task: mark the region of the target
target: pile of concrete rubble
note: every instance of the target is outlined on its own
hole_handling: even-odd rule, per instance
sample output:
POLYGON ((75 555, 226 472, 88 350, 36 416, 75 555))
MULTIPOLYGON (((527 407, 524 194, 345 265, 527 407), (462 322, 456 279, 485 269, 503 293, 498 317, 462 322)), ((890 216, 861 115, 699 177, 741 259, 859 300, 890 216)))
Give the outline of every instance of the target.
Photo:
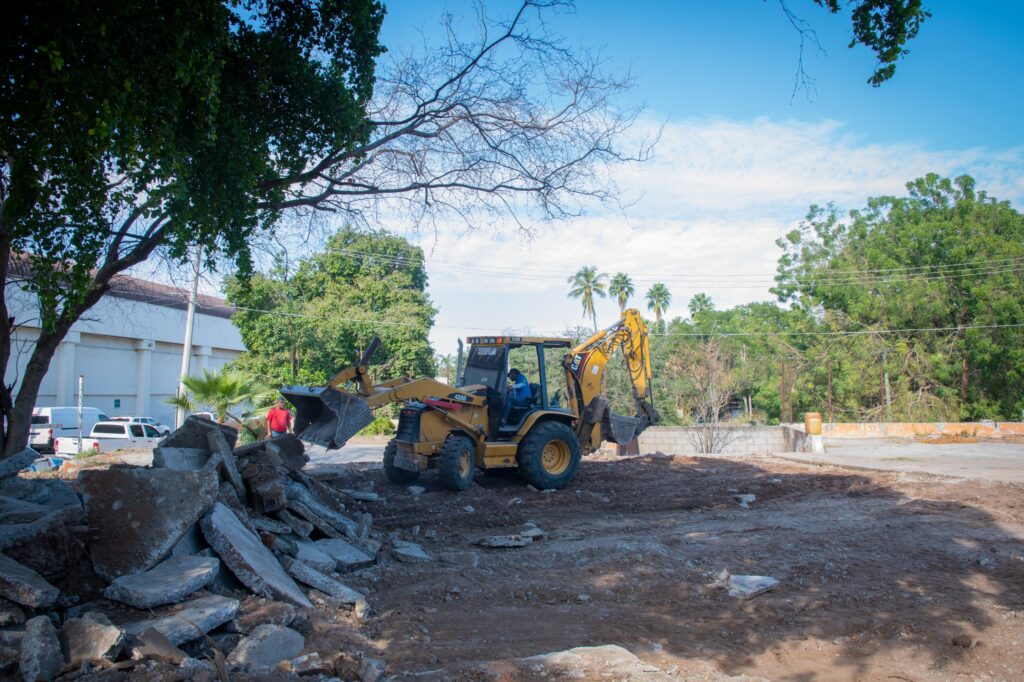
MULTIPOLYGON (((302 632, 312 613, 330 609, 352 619, 362 618, 370 608, 364 595, 344 583, 344 574, 374 564, 386 538, 373 531, 370 515, 346 513, 356 491, 337 491, 302 471, 308 460, 300 440, 290 436, 236 447, 236 430, 192 416, 154 450, 152 467, 124 466, 83 470, 71 485, 57 478, 29 478, 16 476, 37 454, 30 450, 0 462, 0 674, 19 672, 23 680, 75 679, 122 670, 143 674, 172 666, 183 679, 223 679, 230 673, 375 679, 383 670, 382 662, 357 652, 318 652, 309 647, 302 632)), ((391 550, 415 555, 420 548, 404 543, 391 550)))

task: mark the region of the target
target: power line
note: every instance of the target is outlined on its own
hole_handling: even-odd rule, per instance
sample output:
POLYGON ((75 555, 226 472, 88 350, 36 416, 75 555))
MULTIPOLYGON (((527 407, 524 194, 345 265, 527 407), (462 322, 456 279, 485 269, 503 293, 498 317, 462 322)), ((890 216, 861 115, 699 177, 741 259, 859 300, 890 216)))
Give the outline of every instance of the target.
POLYGON ((842 331, 804 331, 782 332, 718 332, 702 333, 698 332, 674 333, 665 333, 651 332, 650 336, 673 337, 735 337, 770 336, 842 336, 938 332, 957 332, 962 330, 979 329, 1020 328, 1024 327, 1024 323, 1013 323, 1011 324, 976 325, 967 325, 960 327, 941 327, 890 329, 872 330, 871 329, 842 331))

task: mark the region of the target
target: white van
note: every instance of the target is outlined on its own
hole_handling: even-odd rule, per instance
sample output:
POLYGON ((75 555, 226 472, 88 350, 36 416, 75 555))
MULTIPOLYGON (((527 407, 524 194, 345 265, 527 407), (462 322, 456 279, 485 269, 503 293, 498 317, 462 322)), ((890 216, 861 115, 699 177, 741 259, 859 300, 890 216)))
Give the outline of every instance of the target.
MULTIPOLYGON (((53 452, 55 439, 62 437, 78 437, 78 407, 38 407, 33 409, 29 445, 39 452, 53 452)), ((93 426, 100 421, 105 421, 110 418, 97 408, 82 407, 82 435, 90 433, 93 426)))

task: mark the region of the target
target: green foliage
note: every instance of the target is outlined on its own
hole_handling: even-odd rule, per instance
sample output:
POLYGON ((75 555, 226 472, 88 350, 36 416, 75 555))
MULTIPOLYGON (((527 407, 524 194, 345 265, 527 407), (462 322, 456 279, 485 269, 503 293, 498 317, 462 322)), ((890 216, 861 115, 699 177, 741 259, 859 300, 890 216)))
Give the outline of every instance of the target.
POLYGON ((662 316, 671 303, 672 296, 666 285, 660 282, 655 282, 646 293, 647 308, 655 313, 657 325, 661 328, 662 316))
POLYGON ((625 273, 619 272, 614 275, 609 283, 608 292, 615 298, 620 310, 620 315, 624 313, 629 299, 635 292, 635 287, 631 278, 625 273))
POLYGON ((358 435, 368 436, 387 435, 392 435, 395 431, 395 427, 390 417, 383 415, 377 415, 372 422, 359 432, 358 435))
POLYGON ((189 412, 199 411, 203 408, 208 408, 217 415, 218 421, 223 423, 228 417, 240 422, 244 416, 233 414, 232 410, 239 406, 251 406, 272 400, 275 392, 245 373, 229 369, 219 372, 211 372, 205 369, 200 377, 191 376, 184 378, 182 382, 186 390, 185 394, 167 398, 167 403, 189 412))
POLYGON ((229 280, 226 288, 228 301, 240 308, 233 318, 248 349, 233 365, 274 385, 321 385, 342 368, 353 363, 375 334, 381 337, 382 346, 373 359, 371 372, 378 381, 405 375, 416 377, 433 376, 436 364, 427 338, 436 313, 425 291, 427 280, 422 251, 402 238, 380 231, 362 231, 346 227, 330 238, 324 250, 299 262, 290 273, 282 265, 267 273, 229 280))
POLYGON ((598 329, 594 304, 595 297, 605 298, 608 277, 607 273, 598 273, 596 266, 583 266, 576 273, 568 278, 567 282, 571 286, 568 297, 580 299, 584 317, 590 317, 593 322, 595 333, 598 329))
POLYGON ((75 454, 74 459, 78 461, 84 460, 95 457, 101 454, 100 450, 96 448, 89 448, 75 454))

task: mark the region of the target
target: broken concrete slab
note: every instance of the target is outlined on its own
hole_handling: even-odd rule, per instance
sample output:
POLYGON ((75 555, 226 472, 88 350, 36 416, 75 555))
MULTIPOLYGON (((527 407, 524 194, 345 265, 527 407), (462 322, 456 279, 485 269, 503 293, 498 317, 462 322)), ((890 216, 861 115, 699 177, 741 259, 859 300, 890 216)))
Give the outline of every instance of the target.
POLYGON ((286 481, 278 470, 272 467, 262 467, 255 465, 248 465, 246 469, 246 481, 248 485, 250 503, 256 511, 266 514, 284 509, 289 502, 286 492, 286 481))
POLYGON ((337 570, 342 571, 354 570, 371 564, 373 560, 370 556, 355 546, 343 539, 320 539, 313 543, 318 549, 332 557, 337 561, 337 570))
POLYGON ((396 541, 392 543, 391 553, 392 557, 401 562, 408 563, 428 563, 434 559, 419 545, 415 543, 403 541, 396 541))
POLYGON ((736 501, 740 507, 746 509, 750 507, 748 506, 756 500, 756 495, 752 494, 738 494, 733 496, 734 501, 736 501))
POLYGON ((71 570, 78 559, 79 542, 69 530, 82 523, 86 512, 79 506, 64 506, 31 523, 10 524, 0 527, 0 550, 10 558, 32 569, 51 582, 57 582, 71 570))
POLYGON ((286 602, 265 600, 257 597, 249 597, 241 603, 237 617, 228 625, 231 629, 244 634, 249 634, 258 626, 266 624, 285 626, 291 626, 297 615, 297 611, 294 606, 286 602))
POLYGON ((612 679, 623 682, 666 682, 680 679, 675 671, 667 672, 642 660, 626 649, 617 645, 604 645, 592 647, 580 647, 536 656, 484 664, 481 670, 446 671, 443 678, 476 677, 482 673, 487 676, 496 675, 507 676, 517 679, 521 677, 532 679, 536 677, 555 679, 612 679))
POLYGON ((179 541, 175 544, 170 553, 170 557, 179 557, 192 556, 198 554, 204 548, 204 544, 201 533, 197 525, 193 525, 186 532, 179 541))
POLYGON ((211 455, 209 448, 159 447, 153 449, 153 458, 152 467, 186 471, 197 471, 202 469, 210 459, 211 455))
POLYGON ((22 678, 28 682, 39 680, 52 680, 58 675, 64 664, 64 659, 56 628, 48 616, 38 616, 27 621, 21 644, 20 671, 22 678))
POLYGON ((151 568, 164 558, 215 500, 218 490, 217 474, 210 471, 180 471, 165 469, 113 468, 106 470, 86 470, 79 474, 79 481, 89 520, 91 557, 97 574, 111 581, 123 575, 131 575, 151 568))
POLYGON ((19 606, 5 599, 0 598, 0 628, 4 628, 9 626, 21 624, 25 622, 25 614, 19 606))
POLYGON ((281 535, 291 534, 294 530, 290 525, 282 521, 255 516, 251 516, 250 520, 253 527, 257 532, 262 532, 273 533, 281 535))
POLYGON ((532 544, 533 538, 517 534, 507 535, 491 536, 480 539, 476 544, 484 547, 495 548, 520 548, 532 544))
POLYGON ((765 593, 773 589, 779 585, 779 581, 774 578, 766 576, 742 575, 729 575, 727 584, 730 596, 736 597, 748 600, 765 593))
POLYGON ((358 531, 358 523, 324 503, 305 486, 291 480, 286 488, 289 498, 304 503, 312 512, 325 520, 339 530, 344 532, 350 537, 355 538, 358 531))
POLYGON ((159 631, 151 627, 144 631, 138 636, 135 648, 132 651, 132 658, 137 660, 142 659, 148 659, 178 665, 187 658, 187 654, 176 646, 159 631))
POLYGON ((222 432, 218 430, 210 430, 207 435, 208 443, 212 454, 206 466, 217 469, 236 490, 239 495, 245 496, 245 489, 243 481, 236 464, 235 457, 227 440, 222 432))
POLYGON ((305 541, 296 541, 295 544, 297 549, 296 558, 311 566, 320 572, 330 574, 337 568, 337 560, 330 555, 319 548, 313 542, 305 541))
MULTIPOLYGON (((116 624, 121 626, 131 643, 150 627, 156 629, 173 644, 179 646, 203 635, 233 619, 237 612, 239 601, 232 598, 209 594, 178 604, 164 606, 148 613, 117 606, 110 602, 104 602, 115 608, 102 611, 116 624)), ((97 609, 96 605, 88 605, 92 609, 97 609)))
POLYGON ((17 475, 22 470, 29 466, 41 455, 31 448, 26 448, 20 452, 0 461, 0 479, 17 475))
POLYGON ((215 577, 220 567, 219 559, 201 556, 186 556, 166 560, 148 571, 129 576, 123 576, 116 579, 104 590, 104 597, 142 609, 146 609, 165 604, 177 602, 209 584, 215 577))
POLYGON ((406 488, 408 492, 414 496, 418 496, 426 492, 426 488, 422 486, 415 485, 411 485, 406 488))
POLYGON ((0 553, 0 595, 16 603, 36 609, 46 609, 51 607, 59 597, 59 591, 47 582, 35 571, 15 561, 0 553))
POLYGON ((305 503, 295 500, 288 500, 288 507, 289 509, 308 521, 314 528, 330 538, 343 539, 348 537, 344 532, 339 530, 315 513, 305 503))
POLYGON ((313 525, 307 521, 298 517, 283 509, 276 512, 276 516, 283 522, 288 524, 296 535, 303 538, 308 538, 314 529, 313 525))
POLYGON ((240 666, 249 670, 257 670, 274 667, 282 660, 287 661, 298 656, 305 647, 305 641, 302 635, 296 631, 284 626, 265 624, 255 628, 250 635, 243 638, 229 655, 227 660, 228 664, 240 666))
POLYGON ((267 453, 278 458, 285 467, 293 471, 301 471, 309 461, 309 457, 305 453, 305 448, 301 440, 293 434, 287 434, 266 442, 266 449, 267 453))
POLYGON ((87 661, 91 662, 104 659, 113 662, 120 653, 125 639, 123 630, 116 626, 102 613, 88 612, 77 618, 70 618, 65 622, 60 634, 64 653, 69 665, 76 667, 87 661))
POLYGON ((299 560, 290 560, 286 559, 282 562, 289 574, 297 580, 330 596, 344 604, 354 605, 366 601, 365 595, 324 574, 307 564, 299 560))
POLYGON ((378 502, 383 498, 378 494, 374 492, 369 492, 352 489, 343 489, 340 491, 355 500, 366 502, 378 502))
POLYGON ((312 607, 308 599, 284 570, 272 552, 265 546, 257 535, 246 528, 232 511, 220 503, 216 503, 202 519, 201 524, 206 539, 234 575, 251 590, 261 596, 286 600, 303 607, 312 607))
POLYGON ((314 651, 295 658, 289 661, 286 668, 288 672, 302 676, 324 674, 333 671, 333 667, 324 662, 318 652, 314 651))
POLYGON ((207 434, 213 430, 221 431, 232 450, 237 442, 237 430, 228 426, 200 417, 189 415, 181 426, 160 442, 159 446, 167 448, 172 447, 185 448, 208 449, 209 444, 207 434))

